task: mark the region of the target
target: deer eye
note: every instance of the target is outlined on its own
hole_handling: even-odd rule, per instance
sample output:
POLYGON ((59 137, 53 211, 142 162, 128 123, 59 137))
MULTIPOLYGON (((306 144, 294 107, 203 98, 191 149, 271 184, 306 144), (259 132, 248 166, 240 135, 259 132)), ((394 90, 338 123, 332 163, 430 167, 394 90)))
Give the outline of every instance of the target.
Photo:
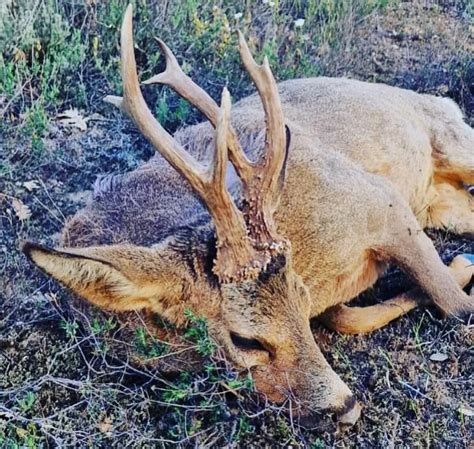
POLYGON ((237 347, 242 350, 255 350, 266 351, 268 352, 266 348, 256 339, 243 337, 233 332, 230 332, 230 336, 233 344, 237 347))

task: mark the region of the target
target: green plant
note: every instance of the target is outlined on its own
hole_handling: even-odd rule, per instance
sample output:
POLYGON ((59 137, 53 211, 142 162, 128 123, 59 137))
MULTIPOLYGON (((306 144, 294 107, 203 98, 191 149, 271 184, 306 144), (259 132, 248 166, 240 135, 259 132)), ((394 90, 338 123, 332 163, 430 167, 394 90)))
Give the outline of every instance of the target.
POLYGON ((239 441, 243 438, 248 434, 252 433, 254 430, 254 428, 249 421, 249 419, 244 415, 238 417, 238 430, 235 436, 235 441, 239 441))
POLYGON ((7 449, 36 449, 44 447, 41 444, 44 439, 39 436, 37 426, 33 423, 26 424, 26 427, 18 426, 13 423, 8 423, 5 430, 0 430, 0 447, 7 449))
POLYGON ((63 320, 60 322, 60 326, 65 332, 67 337, 72 340, 76 338, 77 332, 79 328, 79 324, 75 321, 69 321, 63 320))
POLYGON ((179 402, 183 400, 188 396, 189 392, 187 388, 181 388, 183 387, 173 385, 173 386, 166 390, 163 394, 163 400, 166 402, 171 403, 175 403, 179 402))
POLYGON ((423 314, 418 322, 414 325, 413 330, 414 338, 417 349, 422 353, 423 353, 422 345, 422 341, 420 333, 421 331, 425 316, 425 314, 423 314))
POLYGON ((113 318, 111 317, 110 317, 106 319, 100 319, 94 318, 91 324, 91 329, 95 335, 99 335, 107 332, 112 330, 116 328, 117 324, 113 318))
POLYGON ((318 438, 317 438, 311 443, 310 444, 310 449, 325 449, 326 447, 326 445, 322 439, 318 438))
POLYGON ((281 441, 285 442, 285 445, 292 444, 298 444, 295 438, 295 434, 288 421, 280 417, 277 421, 277 430, 279 438, 281 441))
POLYGON ((149 331, 145 328, 140 327, 135 330, 135 346, 138 352, 148 358, 159 357, 166 354, 168 352, 168 348, 166 344, 157 340, 154 336, 150 335, 149 331))
POLYGON ((234 379, 230 379, 226 382, 229 388, 236 390, 239 389, 246 389, 253 390, 254 388, 254 382, 251 376, 247 375, 245 378, 241 379, 242 378, 234 379))
POLYGON ((190 326, 186 332, 184 336, 196 344, 196 348, 199 353, 205 356, 209 356, 215 351, 216 347, 215 343, 210 337, 208 333, 207 324, 207 320, 203 317, 198 317, 193 314, 191 310, 186 310, 185 313, 186 318, 190 321, 190 326))
POLYGON ((34 393, 30 391, 21 399, 18 400, 18 404, 20 408, 21 413, 26 413, 32 409, 35 403, 36 399, 36 397, 34 393))
MULTIPOLYGON (((153 38, 159 34, 173 49, 186 71, 214 97, 218 98, 223 85, 228 83, 233 93, 245 94, 251 90, 248 78, 242 74, 236 43, 235 31, 240 28, 245 33, 258 60, 267 55, 278 79, 319 74, 318 51, 324 45, 337 46, 348 23, 373 11, 394 4, 396 0, 354 0, 350 1, 320 0, 278 2, 256 5, 221 0, 216 2, 198 2, 194 0, 181 0, 169 3, 165 11, 154 1, 135 1, 135 37, 139 67, 142 77, 146 78, 162 70, 163 59, 153 38), (259 16, 271 18, 263 36, 257 20, 259 16), (304 19, 304 26, 297 28, 294 24, 296 19, 304 19)), ((104 108, 99 102, 101 95, 108 93, 120 93, 121 85, 118 47, 120 22, 128 0, 111 0, 104 2, 75 2, 19 0, 0 6, 0 95, 5 95, 7 101, 6 116, 20 121, 25 133, 31 137, 34 149, 39 150, 49 120, 61 110, 71 106, 89 109, 104 108)), ((185 121, 196 120, 198 116, 186 103, 158 88, 148 89, 147 96, 164 127, 175 128, 185 121)))

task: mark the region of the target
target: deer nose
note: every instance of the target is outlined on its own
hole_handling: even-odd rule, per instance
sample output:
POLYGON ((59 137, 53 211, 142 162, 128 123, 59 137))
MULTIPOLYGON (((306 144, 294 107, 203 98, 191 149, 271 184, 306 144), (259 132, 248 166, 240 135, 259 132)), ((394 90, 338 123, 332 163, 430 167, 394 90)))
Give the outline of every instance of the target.
POLYGON ((309 403, 308 408, 301 410, 302 414, 299 416, 300 424, 304 427, 315 429, 322 431, 327 430, 327 426, 330 426, 330 420, 325 419, 321 419, 323 416, 334 415, 337 420, 338 429, 343 430, 355 424, 359 418, 361 413, 361 406, 356 400, 354 396, 346 384, 331 370, 329 374, 330 381, 327 382, 327 396, 321 401, 322 398, 317 396, 313 398, 313 404, 309 403))
POLYGON ((328 411, 336 412, 337 422, 342 426, 353 426, 360 417, 361 409, 361 405, 356 400, 352 393, 346 384, 334 373, 332 385, 332 389, 333 393, 328 397, 328 411))
POLYGON ((359 402, 357 402, 354 396, 350 394, 345 400, 343 407, 336 411, 338 425, 350 427, 356 423, 360 416, 362 407, 359 402))
POLYGON ((326 412, 335 413, 338 430, 344 430, 354 425, 360 417, 362 407, 356 400, 352 394, 346 397, 344 405, 338 408, 331 407, 325 410, 315 411, 308 411, 304 414, 299 416, 299 424, 306 428, 319 431, 319 432, 332 431, 334 424, 331 424, 331 420, 327 419, 321 419, 325 416, 327 416, 326 412))

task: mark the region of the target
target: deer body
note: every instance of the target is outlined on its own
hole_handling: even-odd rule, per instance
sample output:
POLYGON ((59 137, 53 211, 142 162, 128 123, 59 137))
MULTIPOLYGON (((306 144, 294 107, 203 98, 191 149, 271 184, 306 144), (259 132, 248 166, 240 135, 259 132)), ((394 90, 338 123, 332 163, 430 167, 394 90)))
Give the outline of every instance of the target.
POLYGON ((474 233, 473 200, 463 186, 474 183, 474 131, 464 123, 459 108, 450 101, 391 87, 342 79, 318 78, 287 81, 274 85, 268 65, 256 66, 242 37, 240 42, 242 58, 258 89, 264 108, 255 94, 234 105, 230 124, 230 100, 225 90, 220 108, 181 72, 171 51, 160 42, 170 68, 155 80, 169 85, 199 108, 213 124, 204 123, 179 130, 172 140, 147 111, 139 90, 131 40, 131 10, 129 6, 122 30, 122 66, 125 96, 111 100, 125 110, 164 157, 159 154, 130 174, 105 178, 96 184, 93 201, 68 222, 63 233, 62 249, 52 250, 29 244, 23 249, 38 266, 100 308, 117 311, 140 310, 152 311, 179 325, 185 324, 184 312, 187 308, 208 319, 210 329, 235 365, 251 369, 258 390, 273 400, 282 401, 289 388, 298 399, 300 411, 330 408, 339 412, 345 422, 354 422, 360 412, 349 389, 328 365, 312 338, 308 319, 318 317, 331 328, 348 333, 369 332, 417 306, 419 296, 414 291, 372 307, 358 308, 343 305, 373 284, 391 260, 405 269, 443 312, 456 315, 472 312, 474 301, 460 289, 469 282, 474 271, 470 256, 457 258, 450 268, 444 266, 423 227, 448 228, 459 233, 474 233), (283 116, 287 129, 285 153, 283 116))
MULTIPOLYGON (((437 112, 434 107, 453 106, 447 100, 392 87, 343 79, 314 78, 287 81, 279 84, 286 124, 292 130, 292 145, 288 161, 287 178, 276 217, 279 229, 292 242, 293 260, 296 271, 310 290, 312 299, 311 315, 317 316, 329 307, 350 300, 371 286, 385 268, 387 257, 378 252, 390 230, 393 207, 407 205, 415 215, 420 227, 426 227, 431 221, 429 206, 436 186, 437 173, 432 144, 436 132, 472 133, 471 129, 459 119, 451 129, 441 130, 429 115, 437 112)), ((110 187, 96 186, 95 201, 69 222, 64 231, 63 246, 91 246, 126 242, 134 245, 149 246, 171 236, 176 229, 211 223, 205 207, 186 183, 159 154, 132 173, 116 177, 110 187)), ((253 142, 245 146, 250 160, 258 160, 263 149, 264 114, 257 96, 251 96, 237 103, 233 109, 234 125, 242 142, 253 142)), ((182 129, 174 136, 199 160, 207 160, 212 153, 213 129, 207 122, 182 129)), ((238 179, 229 165, 228 186, 238 197, 238 179)), ((177 322, 182 316, 172 318, 177 322)))

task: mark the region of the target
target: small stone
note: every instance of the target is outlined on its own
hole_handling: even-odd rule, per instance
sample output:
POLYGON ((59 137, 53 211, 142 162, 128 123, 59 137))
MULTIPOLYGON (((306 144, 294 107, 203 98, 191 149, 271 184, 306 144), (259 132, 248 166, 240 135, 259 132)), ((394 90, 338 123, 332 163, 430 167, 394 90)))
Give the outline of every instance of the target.
POLYGON ((294 24, 295 28, 302 28, 304 26, 305 20, 306 19, 300 18, 296 20, 295 19, 294 24))
POLYGON ((436 352, 430 356, 430 360, 438 362, 443 362, 447 360, 448 359, 448 355, 440 352, 436 352))

